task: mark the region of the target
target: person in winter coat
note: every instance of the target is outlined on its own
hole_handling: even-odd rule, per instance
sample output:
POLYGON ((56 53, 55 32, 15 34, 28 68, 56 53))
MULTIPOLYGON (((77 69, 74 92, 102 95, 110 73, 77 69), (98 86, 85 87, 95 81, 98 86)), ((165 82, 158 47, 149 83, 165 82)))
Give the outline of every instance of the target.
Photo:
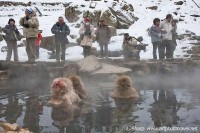
POLYGON ((133 37, 132 37, 128 35, 130 34, 126 33, 125 32, 122 46, 124 57, 124 59, 140 59, 140 50, 138 50, 137 46, 138 48, 137 40, 133 37))
POLYGON ((26 8, 25 12, 25 16, 21 18, 19 22, 22 27, 23 25, 23 35, 25 36, 27 45, 26 46, 26 50, 28 57, 28 62, 35 62, 35 45, 36 39, 38 36, 39 22, 36 16, 36 14, 35 10, 34 10, 30 8, 26 8))
MULTIPOLYGON (((160 24, 160 20, 159 18, 155 18, 153 21, 153 25, 150 29, 151 41, 153 45, 153 59, 157 59, 157 48, 159 52, 160 52, 160 47, 162 43, 162 39, 161 36, 162 38, 161 31, 159 26, 160 24)), ((160 56, 162 53, 159 53, 159 58, 160 59, 163 57, 161 56, 160 56)))
POLYGON ((99 23, 99 27, 97 29, 95 33, 96 35, 96 41, 99 43, 100 47, 101 55, 102 59, 104 57, 108 57, 108 45, 110 41, 110 31, 108 25, 106 25, 104 20, 100 20, 99 23))
POLYGON ((162 39, 162 44, 160 48, 160 50, 161 56, 160 54, 161 59, 164 59, 166 55, 166 58, 173 58, 173 54, 172 41, 172 32, 173 28, 171 24, 172 16, 171 14, 167 14, 165 21, 164 19, 160 26, 160 30, 161 28, 163 38, 162 39))
POLYGON ((51 32, 56 35, 55 36, 56 52, 56 59, 59 63, 60 59, 60 48, 61 50, 61 60, 65 61, 65 57, 66 45, 70 43, 69 42, 67 38, 67 34, 68 35, 70 34, 70 30, 66 23, 64 21, 63 17, 59 17, 58 20, 58 22, 52 26, 54 27, 51 28, 51 32))
POLYGON ((177 27, 177 20, 173 19, 171 23, 173 28, 172 31, 172 47, 173 53, 172 53, 174 56, 174 52, 176 48, 177 44, 176 40, 177 36, 177 31, 176 33, 177 27))
POLYGON ((39 50, 42 38, 42 33, 41 35, 42 31, 40 29, 38 32, 38 36, 36 40, 35 46, 36 48, 36 59, 40 58, 39 57, 39 50))
POLYGON ((2 27, 3 32, 7 35, 4 36, 4 38, 7 44, 8 49, 7 54, 6 61, 10 61, 11 60, 12 52, 13 49, 14 53, 14 61, 18 61, 18 54, 17 45, 17 41, 16 34, 19 34, 19 32, 16 26, 15 25, 15 20, 11 18, 10 20, 9 18, 8 25, 6 25, 3 29, 2 27))
POLYGON ((80 44, 83 48, 83 51, 84 57, 91 55, 91 49, 93 41, 94 31, 94 26, 90 24, 90 20, 89 18, 85 18, 84 21, 84 22, 80 28, 79 33, 82 39, 80 44))

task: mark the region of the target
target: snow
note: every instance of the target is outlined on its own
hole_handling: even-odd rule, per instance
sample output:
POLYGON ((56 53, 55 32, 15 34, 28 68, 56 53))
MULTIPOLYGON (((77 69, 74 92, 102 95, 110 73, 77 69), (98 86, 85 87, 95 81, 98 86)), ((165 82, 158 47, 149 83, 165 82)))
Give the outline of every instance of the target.
MULTIPOLYGON (((148 44, 146 52, 141 51, 141 59, 152 59, 152 47, 151 40, 147 33, 147 30, 152 24, 153 19, 157 17, 161 19, 165 18, 166 14, 171 13, 175 19, 179 19, 181 15, 182 16, 186 16, 181 18, 185 20, 178 23, 178 34, 183 34, 187 30, 193 32, 197 35, 200 35, 199 28, 200 30, 200 18, 196 18, 196 20, 190 15, 199 14, 200 9, 191 1, 187 1, 182 5, 177 5, 173 4, 179 0, 172 0, 174 1, 166 0, 159 1, 155 0, 153 1, 145 0, 126 0, 127 3, 131 3, 134 8, 134 15, 140 19, 134 23, 129 29, 122 29, 117 31, 118 34, 124 33, 128 33, 133 36, 137 37, 142 36, 144 39, 143 43, 148 44), (150 6, 158 6, 158 10, 145 9, 150 6), (172 14, 177 11, 178 15, 172 14), (176 9, 180 7, 180 10, 176 9)), ((40 29, 43 30, 43 36, 48 36, 52 35, 51 28, 56 21, 59 16, 64 16, 64 11, 65 9, 62 3, 54 6, 48 5, 41 5, 40 2, 45 3, 52 3, 56 2, 65 3, 72 2, 73 5, 79 5, 80 10, 105 10, 109 7, 112 7, 113 0, 109 0, 105 3, 103 0, 97 3, 96 8, 94 9, 89 8, 90 2, 83 0, 76 0, 78 1, 70 0, 30 0, 36 3, 32 8, 34 8, 34 6, 38 7, 44 16, 38 17, 40 24, 40 29), (86 6, 80 8, 81 3, 86 6)), ((1 17, 0 26, 2 27, 6 25, 8 20, 11 17, 8 15, 13 15, 12 18, 16 19, 16 24, 22 33, 22 27, 19 26, 19 21, 20 17, 24 16, 24 11, 25 7, 21 6, 16 7, 12 6, 10 7, 0 7, 0 11, 1 17)), ((82 52, 82 48, 79 46, 74 46, 76 47, 71 47, 66 50, 66 60, 78 60, 83 58, 82 52)), ((177 41, 178 44, 177 49, 175 52, 175 58, 183 58, 184 54, 187 54, 180 48, 185 47, 191 48, 190 44, 192 41, 185 39, 186 40, 177 41)), ((112 37, 109 46, 109 50, 113 51, 114 50, 120 50, 122 49, 121 45, 123 40, 122 36, 118 36, 112 37)), ((55 61, 55 59, 48 59, 49 55, 47 50, 40 48, 40 56, 39 61, 55 61)), ((26 61, 27 57, 25 47, 18 48, 19 58, 20 61, 26 61)), ((66 20, 65 20, 69 26, 72 34, 78 36, 78 29, 74 27, 76 23, 70 23, 66 20)), ((6 56, 6 52, 0 52, 0 60, 5 60, 6 56)), ((10 0, 8 1, 21 2, 27 2, 27 0, 10 0)), ((98 44, 96 42, 92 45, 99 50, 98 44)), ((0 48, 6 45, 5 41, 1 42, 0 48)), ((119 4, 114 8, 120 10, 121 5, 119 4)), ((75 42, 75 39, 68 38, 70 42, 75 42)), ((79 22, 83 20, 80 18, 79 22)), ((124 3, 120 0, 120 3, 124 3)), ((195 1, 200 4, 197 0, 195 1)))

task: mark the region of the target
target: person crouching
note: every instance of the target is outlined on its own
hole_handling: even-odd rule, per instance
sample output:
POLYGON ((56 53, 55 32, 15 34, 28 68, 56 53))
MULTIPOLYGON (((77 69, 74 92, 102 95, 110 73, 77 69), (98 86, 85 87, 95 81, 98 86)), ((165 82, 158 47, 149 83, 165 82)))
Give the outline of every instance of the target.
POLYGON ((140 59, 140 50, 137 49, 137 40, 135 39, 136 38, 130 37, 128 33, 126 33, 125 32, 122 46, 124 57, 124 59, 140 59))

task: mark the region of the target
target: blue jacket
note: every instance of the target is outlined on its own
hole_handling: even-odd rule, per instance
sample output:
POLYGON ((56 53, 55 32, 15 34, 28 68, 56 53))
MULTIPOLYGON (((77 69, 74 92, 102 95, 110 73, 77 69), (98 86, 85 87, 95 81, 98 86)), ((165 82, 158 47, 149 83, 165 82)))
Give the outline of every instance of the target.
POLYGON ((68 26, 67 27, 66 23, 62 23, 64 24, 60 26, 58 23, 54 24, 51 30, 54 35, 55 33, 55 39, 57 43, 58 41, 62 43, 68 44, 69 42, 67 38, 67 34, 68 36, 70 34, 70 30, 68 26))
POLYGON ((161 32, 160 28, 157 26, 153 25, 150 29, 150 32, 152 44, 154 42, 161 42, 162 41, 161 32))

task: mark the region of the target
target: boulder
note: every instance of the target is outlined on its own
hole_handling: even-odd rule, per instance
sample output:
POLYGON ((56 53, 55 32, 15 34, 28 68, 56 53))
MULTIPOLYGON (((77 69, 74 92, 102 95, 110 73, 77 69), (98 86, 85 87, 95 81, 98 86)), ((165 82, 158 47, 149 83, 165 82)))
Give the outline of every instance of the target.
POLYGON ((48 37, 43 37, 41 43, 41 45, 40 46, 45 49, 52 51, 55 49, 55 36, 46 36, 48 37))
POLYGON ((133 13, 134 9, 133 6, 131 5, 133 4, 124 4, 121 9, 127 11, 132 11, 133 13))
POLYGON ((95 10, 92 12, 88 10, 86 11, 84 11, 83 14, 83 18, 87 18, 86 17, 91 19, 91 22, 94 27, 98 27, 98 22, 101 15, 101 10, 95 10))
POLYGON ((181 5, 185 2, 181 1, 177 1, 179 2, 176 2, 173 4, 177 5, 181 5))
POLYGON ((77 63, 80 69, 79 70, 80 72, 84 72, 91 73, 96 71, 102 68, 102 64, 98 61, 97 57, 92 55, 93 56, 89 56, 81 60, 77 63))
POLYGON ((158 8, 158 6, 149 6, 151 7, 147 7, 146 9, 157 10, 158 8))
POLYGON ((104 63, 102 63, 102 68, 92 73, 92 75, 101 74, 119 74, 131 72, 132 70, 128 68, 116 66, 117 65, 112 65, 104 63))
POLYGON ((123 7, 123 4, 121 5, 123 9, 122 10, 118 10, 110 7, 106 10, 102 12, 101 10, 89 10, 83 11, 83 18, 87 17, 91 19, 91 23, 96 27, 98 26, 99 19, 101 19, 105 20, 106 24, 113 27, 117 29, 128 29, 134 22, 138 20, 139 19, 132 14, 133 9, 132 5, 128 4, 125 4, 123 7))
POLYGON ((79 19, 79 15, 82 13, 78 10, 76 9, 79 7, 75 6, 68 6, 67 8, 66 6, 65 12, 65 16, 67 20, 71 23, 75 22, 79 19))

